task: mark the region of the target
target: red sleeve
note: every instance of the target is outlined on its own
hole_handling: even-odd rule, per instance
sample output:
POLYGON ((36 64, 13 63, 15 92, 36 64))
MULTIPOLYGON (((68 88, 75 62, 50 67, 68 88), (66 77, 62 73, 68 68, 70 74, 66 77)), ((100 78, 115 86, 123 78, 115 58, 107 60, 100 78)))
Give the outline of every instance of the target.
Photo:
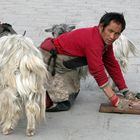
POLYGON ((89 70, 91 74, 95 79, 98 84, 101 88, 105 86, 107 83, 108 85, 108 78, 105 71, 104 65, 102 59, 102 50, 100 46, 88 46, 90 47, 86 48, 86 56, 88 64, 89 70))
POLYGON ((109 47, 105 53, 104 53, 103 57, 103 61, 106 69, 109 74, 115 83, 116 85, 119 89, 119 90, 123 90, 123 89, 127 88, 124 78, 119 65, 117 60, 116 59, 114 55, 113 48, 114 47, 110 46, 109 47))

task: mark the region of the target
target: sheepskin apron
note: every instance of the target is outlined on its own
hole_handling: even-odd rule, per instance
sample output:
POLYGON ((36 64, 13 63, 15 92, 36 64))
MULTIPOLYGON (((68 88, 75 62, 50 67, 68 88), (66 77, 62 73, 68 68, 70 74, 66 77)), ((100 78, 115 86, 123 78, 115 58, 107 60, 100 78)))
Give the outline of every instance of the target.
MULTIPOLYGON (((86 70, 81 67, 82 68, 69 69, 67 68, 63 65, 63 61, 65 61, 75 58, 70 56, 60 55, 58 54, 57 56, 55 68, 55 74, 53 77, 51 73, 53 69, 53 63, 49 63, 51 64, 48 66, 47 65, 47 70, 48 70, 50 74, 49 75, 47 91, 50 97, 53 102, 60 102, 70 100, 70 98, 74 96, 79 92, 80 88, 80 79, 86 75, 86 70)), ((50 52, 46 51, 45 51, 41 49, 42 52, 45 57, 44 58, 45 63, 47 64, 49 59, 51 55, 50 52)))

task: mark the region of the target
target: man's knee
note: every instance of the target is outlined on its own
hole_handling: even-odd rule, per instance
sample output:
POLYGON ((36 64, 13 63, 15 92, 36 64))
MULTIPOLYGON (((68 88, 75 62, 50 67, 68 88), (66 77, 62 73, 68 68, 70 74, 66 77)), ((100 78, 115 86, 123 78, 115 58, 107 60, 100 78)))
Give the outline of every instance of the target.
POLYGON ((46 112, 53 112, 66 111, 70 109, 74 102, 79 92, 79 91, 76 93, 74 93, 70 95, 69 100, 60 102, 57 103, 48 108, 46 108, 46 112))
POLYGON ((50 97, 47 91, 46 92, 46 111, 49 112, 53 112, 66 111, 70 109, 71 107, 71 102, 69 100, 55 103, 54 104, 50 97))

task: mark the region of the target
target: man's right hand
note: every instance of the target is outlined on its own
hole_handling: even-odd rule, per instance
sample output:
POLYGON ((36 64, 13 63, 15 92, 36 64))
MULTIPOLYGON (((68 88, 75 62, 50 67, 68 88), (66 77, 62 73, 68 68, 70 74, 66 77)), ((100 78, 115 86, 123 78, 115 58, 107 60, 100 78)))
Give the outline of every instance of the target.
POLYGON ((128 100, 123 98, 119 98, 119 102, 117 108, 120 110, 126 110, 132 108, 133 106, 132 100, 128 100))
POLYGON ((133 107, 131 106, 133 105, 131 100, 125 99, 126 98, 121 98, 114 94, 110 99, 111 102, 114 107, 116 107, 121 110, 125 110, 133 107))

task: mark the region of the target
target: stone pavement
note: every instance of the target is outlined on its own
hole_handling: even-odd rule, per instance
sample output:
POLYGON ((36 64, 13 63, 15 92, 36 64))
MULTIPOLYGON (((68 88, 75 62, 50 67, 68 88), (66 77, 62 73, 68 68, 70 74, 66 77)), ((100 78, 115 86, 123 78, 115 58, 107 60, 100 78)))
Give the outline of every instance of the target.
MULTIPOLYGON (((32 38, 37 46, 48 36, 51 34, 44 33, 44 29, 58 23, 69 23, 74 24, 80 26, 85 26, 94 25, 98 24, 99 19, 106 11, 111 12, 109 11, 123 12, 125 16, 127 24, 127 27, 123 34, 127 36, 139 49, 140 47, 140 29, 139 25, 140 19, 140 7, 139 9, 140 1, 138 0, 119 0, 115 1, 111 0, 48 0, 21 0, 23 1, 15 0, 0 0, 0 21, 5 22, 12 24, 14 28, 17 32, 22 34, 26 29, 27 33, 26 35, 32 38)), ((66 112, 52 113, 46 113, 46 123, 37 128, 37 134, 34 136, 29 138, 25 136, 26 122, 26 118, 21 121, 15 131, 10 135, 6 136, 0 135, 0 140, 20 140, 26 139, 35 140, 41 139, 44 140, 93 140, 129 140, 131 139, 136 140, 140 139, 140 115, 116 114, 112 114, 100 113, 98 112, 100 104, 108 101, 104 93, 100 90, 95 82, 91 77, 87 80, 81 82, 81 91, 74 105, 71 110, 66 112)), ((140 79, 140 58, 135 58, 132 56, 130 56, 130 64, 128 73, 125 75, 127 83, 130 89, 136 91, 140 91, 140 85, 139 87, 140 79)))

